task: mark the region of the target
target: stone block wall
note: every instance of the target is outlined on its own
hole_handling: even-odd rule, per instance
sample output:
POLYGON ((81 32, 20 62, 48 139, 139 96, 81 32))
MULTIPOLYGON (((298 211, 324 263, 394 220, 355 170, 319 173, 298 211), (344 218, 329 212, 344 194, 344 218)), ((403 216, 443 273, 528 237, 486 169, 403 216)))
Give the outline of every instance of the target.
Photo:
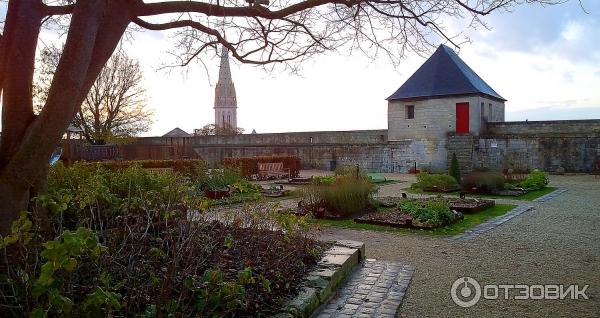
POLYGON ((452 133, 456 131, 456 104, 465 102, 469 103, 469 131, 474 135, 478 135, 486 129, 485 123, 488 122, 504 121, 504 103, 481 96, 462 96, 458 97, 435 98, 422 100, 408 101, 392 101, 388 103, 388 140, 418 139, 425 140, 445 140, 448 133, 452 133), (414 119, 406 119, 406 106, 414 105, 414 119))
POLYGON ((574 136, 595 136, 600 135, 600 119, 593 119, 589 120, 567 120, 545 121, 528 121, 500 122, 488 123, 487 132, 486 134, 494 136, 494 135, 539 136, 544 135, 559 136, 563 135, 574 136))
POLYGON ((475 137, 472 135, 457 135, 453 134, 448 136, 447 153, 447 167, 449 167, 452 159, 452 155, 455 154, 459 163, 461 173, 463 174, 471 172, 474 168, 473 164, 474 146, 475 137))
POLYGON ((561 137, 497 137, 478 138, 473 157, 473 164, 500 170, 508 168, 529 169, 538 169, 554 173, 560 166, 568 172, 592 172, 595 162, 600 162, 600 137, 587 137, 583 136, 561 137))
POLYGON ((468 137, 462 136, 450 136, 448 142, 448 163, 452 152, 456 152, 464 172, 477 167, 485 167, 497 170, 512 168, 517 169, 539 169, 550 172, 555 172, 560 166, 568 172, 589 172, 593 170, 595 165, 600 162, 600 120, 567 120, 563 121, 518 122, 489 123, 487 132, 480 136, 472 137, 472 141, 468 142, 468 137))
MULTIPOLYGON (((480 166, 499 170, 508 168, 541 169, 552 172, 561 166, 569 172, 589 172, 600 159, 600 120, 581 120, 577 121, 560 121, 488 123, 488 130, 482 134, 457 135, 453 133, 436 134, 435 138, 426 138, 417 131, 412 138, 388 139, 388 130, 283 133, 273 134, 250 134, 231 136, 206 136, 177 138, 159 137, 138 138, 130 147, 137 147, 148 151, 136 151, 137 159, 171 159, 200 157, 212 165, 217 165, 226 157, 277 155, 295 155, 301 158, 304 168, 329 170, 341 165, 357 165, 369 171, 405 173, 416 164, 418 169, 446 172, 452 156, 456 152, 463 174, 480 166)), ((406 132, 398 136, 411 136, 406 132)))

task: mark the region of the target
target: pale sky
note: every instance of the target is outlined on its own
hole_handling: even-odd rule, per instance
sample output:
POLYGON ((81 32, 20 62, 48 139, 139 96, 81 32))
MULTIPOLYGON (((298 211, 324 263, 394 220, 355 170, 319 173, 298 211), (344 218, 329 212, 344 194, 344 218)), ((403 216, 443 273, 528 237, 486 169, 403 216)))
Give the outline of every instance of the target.
MULTIPOLYGON (((586 12, 581 8, 577 0, 562 5, 548 7, 520 5, 511 13, 496 13, 484 19, 491 29, 467 29, 459 25, 449 25, 449 32, 468 34, 472 42, 461 45, 459 56, 506 100, 507 120, 538 120, 600 118, 600 0, 580 0, 586 12)), ((260 133, 301 131, 387 129, 387 103, 385 98, 390 96, 426 59, 410 52, 396 69, 385 56, 373 61, 357 53, 331 52, 313 58, 303 64, 299 76, 282 71, 268 72, 250 65, 242 65, 230 58, 233 79, 237 90, 238 107, 238 125, 248 133, 255 129, 260 133)), ((167 51, 172 48, 173 40, 166 32, 145 31, 135 33, 133 40, 126 44, 126 50, 129 55, 138 59, 142 65, 149 106, 155 113, 153 128, 147 135, 161 135, 178 126, 188 132, 214 122, 214 86, 217 80, 219 59, 205 60, 206 69, 198 63, 185 69, 159 70, 160 66, 170 60, 167 51)))

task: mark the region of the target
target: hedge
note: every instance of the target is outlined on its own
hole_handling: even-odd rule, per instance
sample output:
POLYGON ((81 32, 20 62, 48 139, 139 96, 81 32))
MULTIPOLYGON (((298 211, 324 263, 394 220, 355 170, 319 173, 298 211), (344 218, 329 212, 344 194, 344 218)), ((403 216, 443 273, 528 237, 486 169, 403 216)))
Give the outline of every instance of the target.
POLYGON ((299 157, 295 156, 258 156, 254 157, 232 157, 223 159, 222 164, 227 167, 233 167, 240 168, 242 175, 246 177, 253 175, 258 174, 258 163, 274 163, 283 162, 284 168, 289 168, 291 177, 297 177, 301 168, 301 161, 299 157))
POLYGON ((121 161, 109 161, 91 162, 83 164, 92 167, 99 166, 111 170, 122 170, 134 165, 138 165, 145 169, 162 168, 171 168, 172 170, 190 178, 195 179, 206 170, 206 165, 204 161, 195 159, 196 160, 143 160, 121 161))

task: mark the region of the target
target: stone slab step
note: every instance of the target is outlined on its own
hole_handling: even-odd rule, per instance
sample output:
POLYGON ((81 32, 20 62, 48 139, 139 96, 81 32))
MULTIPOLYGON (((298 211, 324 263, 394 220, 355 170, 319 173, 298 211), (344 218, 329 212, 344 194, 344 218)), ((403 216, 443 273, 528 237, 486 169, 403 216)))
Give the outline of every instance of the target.
POLYGON ((315 313, 314 317, 318 318, 343 317, 377 317, 390 318, 395 317, 399 314, 399 310, 408 288, 415 270, 414 266, 390 262, 379 261, 367 259, 336 292, 332 298, 315 313))

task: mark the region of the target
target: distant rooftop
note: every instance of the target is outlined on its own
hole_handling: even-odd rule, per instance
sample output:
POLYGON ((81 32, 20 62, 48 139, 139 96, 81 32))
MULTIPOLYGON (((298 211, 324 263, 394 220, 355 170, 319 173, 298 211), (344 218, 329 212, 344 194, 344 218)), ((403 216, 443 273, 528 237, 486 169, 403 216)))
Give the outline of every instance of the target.
POLYGON ((192 136, 178 127, 170 131, 161 137, 188 137, 192 136))
POLYGON ((450 48, 444 45, 441 45, 428 60, 392 95, 386 99, 389 101, 458 95, 474 95, 479 94, 503 101, 507 101, 497 93, 482 79, 450 48))

